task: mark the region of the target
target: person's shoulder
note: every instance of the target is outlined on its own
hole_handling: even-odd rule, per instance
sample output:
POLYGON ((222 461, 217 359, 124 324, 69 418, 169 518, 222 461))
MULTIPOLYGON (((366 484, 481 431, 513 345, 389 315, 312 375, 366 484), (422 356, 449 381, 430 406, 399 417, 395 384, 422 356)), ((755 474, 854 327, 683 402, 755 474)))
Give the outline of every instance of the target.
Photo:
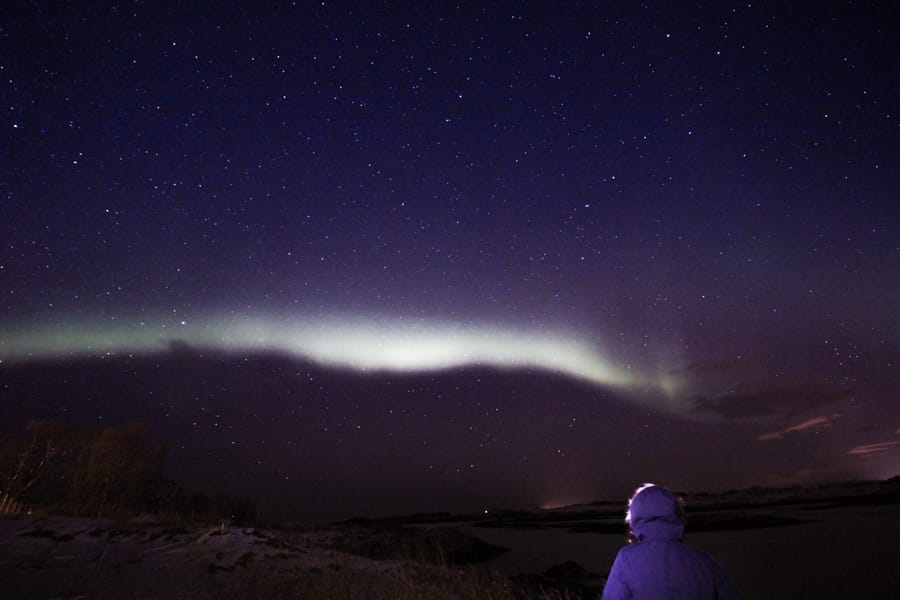
POLYGON ((635 560, 640 561, 642 555, 646 549, 641 547, 642 543, 631 543, 620 548, 616 555, 615 562, 624 567, 625 565, 632 564, 635 560))
POLYGON ((646 548, 646 542, 639 542, 637 543, 631 543, 620 548, 618 552, 618 556, 626 557, 636 555, 642 553, 646 548))
POLYGON ((631 558, 650 555, 657 554, 664 548, 677 543, 678 548, 684 545, 680 542, 665 540, 644 540, 639 542, 626 545, 620 549, 618 555, 624 558, 631 558))

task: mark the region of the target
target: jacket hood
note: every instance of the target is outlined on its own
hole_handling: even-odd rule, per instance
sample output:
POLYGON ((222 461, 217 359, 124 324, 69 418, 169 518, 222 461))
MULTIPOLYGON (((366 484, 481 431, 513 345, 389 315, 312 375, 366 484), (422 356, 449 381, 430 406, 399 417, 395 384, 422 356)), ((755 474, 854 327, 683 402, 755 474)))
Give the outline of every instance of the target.
POLYGON ((679 540, 683 538, 685 527, 678 502, 674 495, 663 487, 652 485, 640 490, 632 499, 629 506, 628 520, 634 535, 641 541, 650 539, 679 540))

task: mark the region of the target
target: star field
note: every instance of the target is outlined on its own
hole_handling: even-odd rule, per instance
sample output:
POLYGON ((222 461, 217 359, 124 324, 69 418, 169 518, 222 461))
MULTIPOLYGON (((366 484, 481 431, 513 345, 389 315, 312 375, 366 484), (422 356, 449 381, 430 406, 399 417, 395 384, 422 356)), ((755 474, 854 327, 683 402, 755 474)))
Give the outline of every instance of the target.
POLYGON ((898 319, 898 82, 893 57, 900 54, 887 2, 847 2, 811 7, 764 3, 684 4, 504 3, 473 4, 297 2, 164 5, 126 1, 102 6, 17 1, 0 8, 0 401, 8 430, 31 418, 69 418, 95 424, 144 420, 171 446, 173 470, 218 481, 222 467, 236 489, 289 489, 308 512, 354 513, 577 501, 619 494, 647 479, 697 489, 855 477, 891 477, 900 469, 900 407, 897 402, 898 319), (354 501, 369 493, 378 506, 354 501))

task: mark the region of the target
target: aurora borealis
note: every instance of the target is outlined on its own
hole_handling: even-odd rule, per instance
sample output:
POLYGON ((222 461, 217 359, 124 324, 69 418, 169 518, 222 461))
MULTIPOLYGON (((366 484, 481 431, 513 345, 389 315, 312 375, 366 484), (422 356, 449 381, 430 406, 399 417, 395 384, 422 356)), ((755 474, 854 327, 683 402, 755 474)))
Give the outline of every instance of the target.
POLYGON ((677 488, 714 489, 900 474, 900 405, 897 401, 900 287, 897 42, 888 3, 842 3, 817 8, 750 3, 487 3, 433 6, 429 3, 112 3, 100 6, 14 1, 1 8, 0 291, 0 421, 12 431, 29 418, 70 419, 92 425, 143 420, 168 444, 173 478, 273 497, 282 512, 330 516, 565 503, 617 496, 650 479, 677 488))
POLYGON ((215 350, 283 352, 327 366, 367 371, 423 372, 476 365, 496 367, 533 367, 585 379, 601 385, 629 386, 637 384, 640 379, 616 368, 587 345, 573 337, 567 338, 523 332, 418 324, 410 326, 400 321, 375 324, 346 317, 323 322, 256 321, 250 316, 223 322, 213 322, 196 327, 180 321, 173 332, 141 323, 129 329, 84 329, 77 325, 52 327, 45 331, 33 327, 7 339, 7 360, 20 361, 44 357, 101 356, 128 353, 163 353, 172 343, 184 343, 215 350))

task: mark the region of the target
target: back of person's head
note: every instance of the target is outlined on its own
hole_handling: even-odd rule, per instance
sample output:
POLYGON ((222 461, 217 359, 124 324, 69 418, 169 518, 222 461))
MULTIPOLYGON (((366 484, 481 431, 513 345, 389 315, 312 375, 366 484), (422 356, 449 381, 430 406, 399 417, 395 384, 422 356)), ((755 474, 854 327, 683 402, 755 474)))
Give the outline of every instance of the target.
POLYGON ((626 522, 628 532, 627 536, 629 543, 640 541, 646 539, 683 539, 685 525, 684 520, 683 505, 681 500, 664 487, 648 483, 637 488, 629 500, 626 522))

